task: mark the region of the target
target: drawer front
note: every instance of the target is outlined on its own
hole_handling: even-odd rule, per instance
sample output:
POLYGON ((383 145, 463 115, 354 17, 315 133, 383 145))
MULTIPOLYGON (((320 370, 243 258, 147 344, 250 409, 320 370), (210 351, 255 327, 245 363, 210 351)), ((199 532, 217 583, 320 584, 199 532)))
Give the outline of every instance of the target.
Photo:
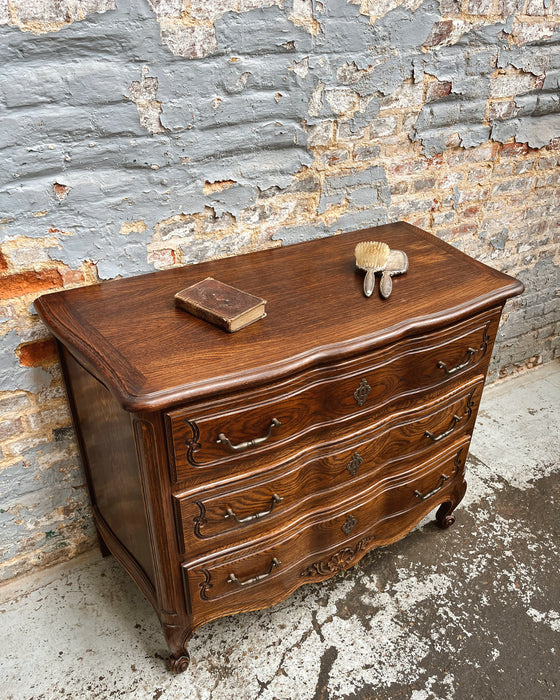
POLYGON ((459 377, 463 380, 470 375, 485 374, 500 316, 499 309, 444 330, 407 340, 361 358, 305 372, 278 385, 236 396, 228 401, 215 402, 170 412, 167 416, 173 482, 189 479, 192 485, 233 478, 253 470, 268 469, 280 460, 295 454, 304 447, 302 436, 307 446, 334 437, 339 439, 372 423, 372 414, 393 412, 409 404, 411 394, 431 388, 438 389, 459 377))
POLYGON ((426 462, 414 469, 381 479, 367 494, 342 506, 321 512, 284 539, 278 537, 255 546, 244 547, 235 552, 183 567, 184 580, 194 618, 206 620, 240 611, 266 607, 282 599, 300 585, 315 578, 326 578, 341 569, 352 565, 369 549, 395 540, 402 536, 434 507, 445 500, 446 495, 462 476, 468 446, 464 441, 453 446, 437 459, 426 462))
POLYGON ((224 548, 230 543, 269 536, 273 531, 305 518, 313 511, 323 509, 327 498, 330 503, 356 496, 368 488, 374 480, 382 480, 403 470, 403 464, 414 459, 417 463, 423 453, 435 454, 462 435, 471 434, 483 386, 483 381, 479 379, 451 393, 435 404, 430 404, 389 417, 360 437, 321 450, 325 456, 283 465, 281 470, 277 469, 264 480, 258 477, 243 480, 235 486, 203 491, 191 496, 175 495, 180 544, 191 558, 201 554, 210 546, 224 548))

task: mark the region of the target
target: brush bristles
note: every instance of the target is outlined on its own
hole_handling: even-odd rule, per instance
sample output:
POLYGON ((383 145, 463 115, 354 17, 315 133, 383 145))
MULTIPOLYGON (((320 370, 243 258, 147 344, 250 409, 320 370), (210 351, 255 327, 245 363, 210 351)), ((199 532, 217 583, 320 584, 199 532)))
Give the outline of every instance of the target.
POLYGON ((355 248, 356 263, 359 268, 364 269, 370 269, 381 270, 385 268, 389 256, 390 250, 389 246, 385 243, 377 241, 364 241, 357 244, 355 248))

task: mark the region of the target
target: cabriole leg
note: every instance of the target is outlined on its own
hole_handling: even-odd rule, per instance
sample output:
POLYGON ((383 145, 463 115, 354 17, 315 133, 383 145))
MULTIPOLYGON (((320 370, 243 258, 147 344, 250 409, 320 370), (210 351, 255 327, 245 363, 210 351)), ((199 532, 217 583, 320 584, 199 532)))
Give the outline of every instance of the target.
POLYGON ((465 480, 461 480, 451 493, 449 500, 441 504, 436 514, 436 520, 440 528, 446 529, 451 526, 455 521, 455 517, 452 513, 464 496, 467 487, 465 480))
POLYGON ((183 673, 189 666, 190 658, 187 648, 187 644, 193 631, 189 628, 185 631, 185 627, 181 626, 169 625, 163 624, 162 626, 171 654, 169 658, 169 663, 171 671, 175 674, 183 673))

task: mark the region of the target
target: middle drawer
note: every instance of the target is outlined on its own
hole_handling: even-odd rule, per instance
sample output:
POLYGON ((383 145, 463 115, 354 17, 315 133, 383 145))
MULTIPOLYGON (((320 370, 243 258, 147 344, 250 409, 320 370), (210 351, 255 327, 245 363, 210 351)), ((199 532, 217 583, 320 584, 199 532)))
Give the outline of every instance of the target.
POLYGON ((345 441, 318 447, 306 461, 290 461, 263 476, 241 480, 234 485, 212 489, 188 496, 181 493, 174 496, 177 515, 180 547, 192 557, 208 551, 208 547, 219 548, 249 540, 253 541, 300 519, 317 509, 325 507, 326 501, 338 501, 358 495, 375 480, 382 480, 401 470, 403 462, 416 454, 434 452, 447 445, 459 435, 471 432, 483 387, 483 379, 477 378, 465 386, 456 389, 439 400, 414 409, 390 415, 359 436, 345 441))

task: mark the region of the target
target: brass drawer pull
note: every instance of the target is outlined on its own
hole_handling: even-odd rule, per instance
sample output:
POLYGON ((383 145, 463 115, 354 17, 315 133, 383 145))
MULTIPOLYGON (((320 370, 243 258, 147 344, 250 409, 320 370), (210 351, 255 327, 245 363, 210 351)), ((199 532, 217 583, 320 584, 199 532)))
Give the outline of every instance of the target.
POLYGON ((273 417, 267 433, 267 435, 234 445, 231 442, 225 435, 224 433, 220 433, 217 440, 218 443, 222 443, 228 446, 232 451, 239 452, 262 444, 270 438, 273 428, 280 426, 281 422, 276 418, 273 417))
POLYGON ((452 423, 450 427, 445 431, 438 435, 435 435, 429 431, 425 431, 424 435, 432 440, 432 441, 437 442, 443 439, 452 433, 456 428, 458 423, 462 420, 461 416, 454 414, 452 423))
POLYGON ((363 463, 363 459, 357 451, 352 457, 351 461, 349 463, 346 468, 352 476, 355 476, 359 468, 363 463))
POLYGON ((276 494, 272 494, 272 501, 271 505, 269 509, 240 519, 232 510, 229 506, 227 509, 224 518, 233 518, 236 522, 240 524, 249 522, 257 520, 261 518, 270 514, 273 510, 275 505, 280 503, 284 500, 276 494))
POLYGON ((362 378, 361 382, 357 388, 354 392, 353 395, 357 403, 361 407, 366 401, 368 396, 371 391, 371 387, 365 378, 362 378))
POLYGON ((427 493, 423 494, 417 490, 414 491, 414 495, 419 498, 423 501, 429 498, 438 492, 443 487, 445 483, 449 478, 447 475, 443 474, 442 473, 439 483, 434 489, 427 493))
POLYGON ((275 568, 280 566, 281 562, 275 557, 274 557, 271 562, 269 569, 266 573, 261 574, 248 579, 244 581, 240 581, 235 575, 234 573, 230 573, 227 579, 227 583, 234 583, 238 586, 243 587, 255 583, 264 579, 270 576, 275 568))
POLYGON ((476 349, 469 347, 466 354, 465 360, 454 368, 449 369, 446 363, 442 361, 438 361, 437 366, 445 371, 446 374, 452 375, 468 366, 472 359, 476 353, 476 349))
POLYGON ((358 521, 353 515, 349 514, 346 519, 345 523, 343 524, 341 528, 345 535, 349 535, 354 528, 358 521))

